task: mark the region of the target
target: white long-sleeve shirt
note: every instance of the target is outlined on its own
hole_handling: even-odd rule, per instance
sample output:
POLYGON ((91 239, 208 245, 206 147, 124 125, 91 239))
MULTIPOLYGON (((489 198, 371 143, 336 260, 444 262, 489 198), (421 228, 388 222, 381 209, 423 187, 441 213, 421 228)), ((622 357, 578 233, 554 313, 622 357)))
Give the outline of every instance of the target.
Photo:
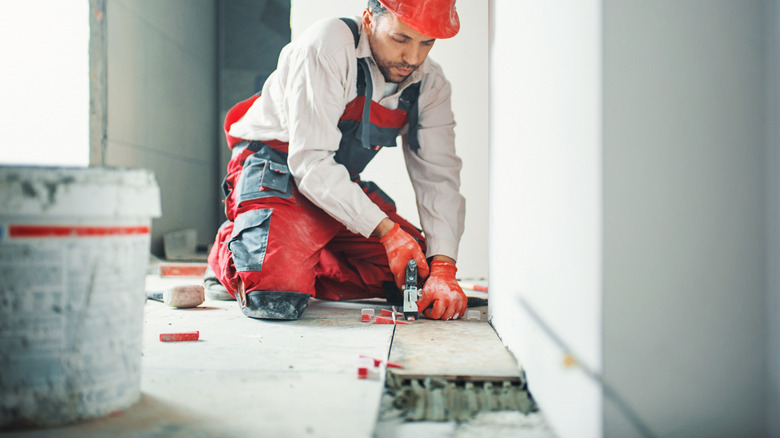
POLYGON ((390 95, 385 96, 385 80, 373 59, 368 39, 363 34, 359 18, 360 40, 356 49, 350 29, 340 19, 326 19, 318 22, 282 50, 276 71, 269 76, 258 99, 241 119, 232 125, 229 135, 249 140, 276 140, 289 142, 288 165, 301 193, 353 232, 368 237, 386 215, 369 199, 358 185, 351 181, 347 169, 333 159, 342 135, 337 126, 346 105, 357 97, 356 85, 358 72, 356 58, 367 58, 373 84, 373 100, 390 109, 396 109, 402 91, 412 83, 420 81, 418 138, 421 149, 412 152, 406 134, 408 127, 402 129, 403 149, 407 168, 415 193, 421 226, 426 237, 427 256, 443 255, 457 259, 458 245, 464 229, 465 200, 459 192, 461 160, 456 154, 454 143, 454 118, 451 108, 451 86, 443 74, 441 67, 429 58, 390 95))

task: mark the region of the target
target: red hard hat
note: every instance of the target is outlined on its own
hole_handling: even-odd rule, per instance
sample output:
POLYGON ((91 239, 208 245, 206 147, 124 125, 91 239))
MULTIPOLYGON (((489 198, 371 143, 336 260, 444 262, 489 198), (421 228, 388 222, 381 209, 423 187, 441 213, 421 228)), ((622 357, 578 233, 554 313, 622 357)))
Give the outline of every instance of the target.
POLYGON ((402 22, 418 32, 431 38, 442 39, 453 37, 458 33, 460 27, 459 18, 455 6, 455 0, 379 0, 379 2, 395 15, 402 22))

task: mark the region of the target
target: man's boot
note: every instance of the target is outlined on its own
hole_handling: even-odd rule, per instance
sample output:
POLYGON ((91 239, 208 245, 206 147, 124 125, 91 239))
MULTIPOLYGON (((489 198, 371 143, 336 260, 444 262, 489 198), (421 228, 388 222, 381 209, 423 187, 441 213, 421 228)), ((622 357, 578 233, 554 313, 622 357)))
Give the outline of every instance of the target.
POLYGON ((220 283, 210 265, 206 270, 203 277, 203 284, 205 291, 206 297, 213 300, 228 301, 236 299, 229 294, 226 288, 220 283))
POLYGON ((310 295, 305 293, 281 291, 258 291, 245 292, 243 283, 239 278, 236 295, 239 306, 243 314, 252 318, 263 319, 286 320, 296 320, 300 318, 308 305, 310 295))

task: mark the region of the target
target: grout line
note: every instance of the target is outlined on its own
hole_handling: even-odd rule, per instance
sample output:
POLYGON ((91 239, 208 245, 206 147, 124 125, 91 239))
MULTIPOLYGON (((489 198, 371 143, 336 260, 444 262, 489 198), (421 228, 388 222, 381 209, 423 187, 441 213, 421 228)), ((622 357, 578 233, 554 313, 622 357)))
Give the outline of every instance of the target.
POLYGON ((386 361, 387 364, 388 362, 389 364, 391 355, 395 334, 396 334, 397 324, 393 324, 393 331, 392 331, 390 343, 388 347, 388 351, 386 361))

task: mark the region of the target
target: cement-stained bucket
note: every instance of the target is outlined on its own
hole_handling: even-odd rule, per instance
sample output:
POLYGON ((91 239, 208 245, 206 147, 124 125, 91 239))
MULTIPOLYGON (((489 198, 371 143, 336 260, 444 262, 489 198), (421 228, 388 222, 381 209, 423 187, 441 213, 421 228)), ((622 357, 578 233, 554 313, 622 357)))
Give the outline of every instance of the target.
POLYGON ((0 167, 0 428, 53 426, 100 417, 129 407, 140 399, 140 372, 145 273, 149 257, 151 218, 160 216, 160 195, 154 176, 149 171, 96 168, 79 169, 0 167))

